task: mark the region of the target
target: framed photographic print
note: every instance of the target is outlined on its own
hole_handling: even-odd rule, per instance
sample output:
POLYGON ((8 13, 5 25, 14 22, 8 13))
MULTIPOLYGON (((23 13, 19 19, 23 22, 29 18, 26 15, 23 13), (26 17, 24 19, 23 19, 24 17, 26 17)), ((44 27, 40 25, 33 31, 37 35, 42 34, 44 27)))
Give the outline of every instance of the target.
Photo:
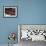
POLYGON ((4 13, 4 17, 17 17, 17 7, 15 6, 4 6, 4 10, 3 8, 4 12, 2 13, 4 13))

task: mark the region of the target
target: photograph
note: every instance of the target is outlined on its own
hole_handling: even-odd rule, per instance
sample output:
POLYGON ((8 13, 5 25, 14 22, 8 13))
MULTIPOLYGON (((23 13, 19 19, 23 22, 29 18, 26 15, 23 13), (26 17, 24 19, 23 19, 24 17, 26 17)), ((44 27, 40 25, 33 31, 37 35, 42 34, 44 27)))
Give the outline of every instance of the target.
POLYGON ((17 7, 13 6, 4 6, 4 17, 17 17, 17 7))

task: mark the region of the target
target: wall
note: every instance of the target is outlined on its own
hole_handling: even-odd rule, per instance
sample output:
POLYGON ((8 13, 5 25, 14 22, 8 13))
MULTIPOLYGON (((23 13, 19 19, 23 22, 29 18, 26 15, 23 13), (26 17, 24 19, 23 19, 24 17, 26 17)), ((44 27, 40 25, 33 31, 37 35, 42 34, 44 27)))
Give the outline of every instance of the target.
MULTIPOLYGON (((17 24, 46 24, 46 0, 0 0, 0 44, 7 44, 8 42, 7 35, 8 37, 9 32, 13 31, 12 32, 14 31, 15 32, 17 33, 18 32, 17 28, 17 24), (11 5, 16 6, 18 6, 18 17, 16 18, 3 18, 3 6, 13 6, 11 5)), ((17 44, 17 39, 16 42, 17 44)))
POLYGON ((19 23, 24 24, 22 23, 27 24, 46 24, 46 20, 45 22, 46 16, 46 0, 20 0, 19 3, 19 12, 20 10, 19 15, 19 19, 20 17, 19 21, 20 19, 19 23))
MULTIPOLYGON (((0 0, 0 44, 7 44, 9 42, 8 38, 8 34, 11 32, 16 32, 16 35, 18 34, 17 31, 18 32, 17 28, 18 18, 3 18, 3 6, 17 6, 18 4, 17 5, 18 1, 19 0, 0 0)), ((18 43, 18 39, 17 41, 18 37, 15 42, 16 43, 18 43)))

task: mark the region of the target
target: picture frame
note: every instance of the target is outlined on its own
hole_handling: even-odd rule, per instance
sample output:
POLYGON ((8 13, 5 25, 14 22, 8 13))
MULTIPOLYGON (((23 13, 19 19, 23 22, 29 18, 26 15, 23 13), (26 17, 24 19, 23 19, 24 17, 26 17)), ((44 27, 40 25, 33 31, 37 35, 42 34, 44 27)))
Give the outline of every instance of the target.
MULTIPOLYGON (((20 41, 25 40, 38 41, 46 41, 46 24, 18 24, 18 42, 22 42, 20 41), (27 38, 21 36, 26 36, 25 35, 22 35, 22 32, 22 31, 26 31, 28 30, 28 35, 26 34, 27 37, 28 36, 27 38), (32 32, 33 32, 33 33, 32 34, 32 32), (38 37, 38 35, 39 35, 39 36, 38 37), (32 36, 33 36, 33 37, 32 38, 32 36), (21 38, 22 38, 22 39, 21 40, 21 38)), ((23 33, 23 34, 25 33, 23 32, 23 33)))
POLYGON ((3 9, 3 17, 4 17, 8 18, 6 17, 11 18, 17 17, 17 6, 4 6, 3 9))

